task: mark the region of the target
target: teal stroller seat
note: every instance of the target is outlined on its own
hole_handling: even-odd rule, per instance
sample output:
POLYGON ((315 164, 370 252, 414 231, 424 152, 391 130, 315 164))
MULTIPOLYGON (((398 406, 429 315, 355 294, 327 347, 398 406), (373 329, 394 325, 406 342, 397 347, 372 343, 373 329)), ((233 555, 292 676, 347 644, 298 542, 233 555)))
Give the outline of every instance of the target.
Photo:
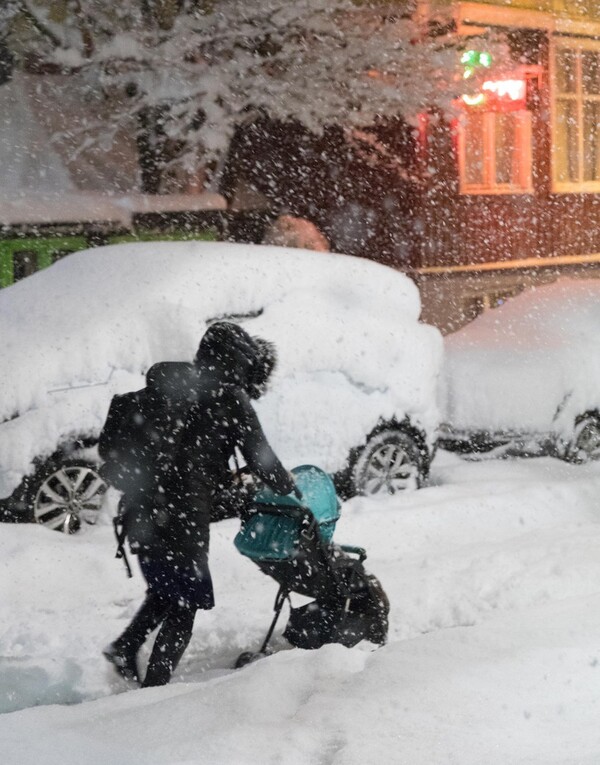
POLYGON ((273 620, 259 653, 242 653, 235 666, 240 666, 268 652, 268 645, 285 601, 294 593, 310 597, 314 601, 298 608, 290 608, 290 617, 283 635, 294 646, 308 649, 317 648, 326 643, 340 643, 349 647, 364 639, 383 645, 387 637, 389 602, 378 580, 364 570, 365 550, 359 547, 335 544, 333 538, 341 507, 331 477, 319 468, 311 465, 303 465, 292 470, 301 499, 293 495, 280 496, 263 487, 257 494, 234 541, 236 548, 279 584, 273 620))

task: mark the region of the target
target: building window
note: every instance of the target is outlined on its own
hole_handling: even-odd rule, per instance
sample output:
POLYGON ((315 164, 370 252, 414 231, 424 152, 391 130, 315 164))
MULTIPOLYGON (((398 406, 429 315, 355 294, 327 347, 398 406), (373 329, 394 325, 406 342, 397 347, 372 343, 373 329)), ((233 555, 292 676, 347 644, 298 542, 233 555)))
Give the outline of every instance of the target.
POLYGON ((600 43, 590 40, 576 40, 570 39, 554 39, 552 62, 553 124, 553 187, 555 191, 600 191, 600 43))
POLYGON ((466 194, 503 194, 526 193, 532 191, 531 168, 531 113, 524 109, 496 110, 488 110, 466 105, 459 120, 458 136, 460 191, 466 194))

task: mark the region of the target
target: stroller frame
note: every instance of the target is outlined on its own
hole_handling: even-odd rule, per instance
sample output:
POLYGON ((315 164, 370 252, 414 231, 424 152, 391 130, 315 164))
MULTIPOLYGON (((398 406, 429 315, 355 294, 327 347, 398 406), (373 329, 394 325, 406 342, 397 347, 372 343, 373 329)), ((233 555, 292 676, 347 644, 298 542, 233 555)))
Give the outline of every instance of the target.
MULTIPOLYGON (((299 502, 291 506, 288 498, 273 497, 269 502, 255 501, 253 514, 267 519, 271 516, 293 520, 297 525, 298 532, 293 554, 287 558, 272 559, 251 557, 260 570, 275 580, 280 585, 274 603, 274 616, 259 651, 242 653, 235 664, 236 668, 270 653, 269 645, 286 600, 290 603, 290 620, 283 635, 294 645, 305 648, 316 648, 328 642, 337 642, 351 647, 364 638, 383 645, 386 639, 389 602, 378 581, 364 570, 363 563, 368 557, 364 548, 350 545, 337 545, 323 537, 320 531, 320 524, 310 508, 299 502), (314 598, 313 602, 297 609, 292 608, 290 597, 292 592, 314 598), (309 623, 308 631, 302 627, 309 623)), ((249 553, 238 547, 243 554, 249 553)))

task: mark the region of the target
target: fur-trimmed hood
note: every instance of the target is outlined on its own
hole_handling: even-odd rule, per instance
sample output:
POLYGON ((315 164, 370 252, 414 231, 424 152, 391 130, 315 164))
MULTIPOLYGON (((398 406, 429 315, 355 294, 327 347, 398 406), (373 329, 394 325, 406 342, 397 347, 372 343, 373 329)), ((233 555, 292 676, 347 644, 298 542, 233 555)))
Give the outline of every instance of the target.
POLYGON ((258 399, 265 391, 277 361, 276 347, 264 338, 250 336, 240 325, 229 322, 221 321, 211 325, 202 338, 194 362, 203 374, 240 386, 253 398, 258 399))

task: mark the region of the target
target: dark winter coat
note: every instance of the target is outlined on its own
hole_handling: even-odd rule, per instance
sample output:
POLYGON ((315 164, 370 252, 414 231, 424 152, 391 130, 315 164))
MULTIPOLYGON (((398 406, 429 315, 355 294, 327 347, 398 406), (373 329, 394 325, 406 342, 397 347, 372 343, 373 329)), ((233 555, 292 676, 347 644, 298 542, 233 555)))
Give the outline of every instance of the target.
POLYGON ((146 377, 147 386, 139 391, 115 396, 111 403, 107 419, 99 438, 99 455, 105 461, 100 470, 103 479, 123 493, 121 505, 127 534, 132 551, 137 552, 164 544, 160 538, 162 529, 166 524, 165 493, 172 471, 178 436, 182 429, 189 406, 196 396, 198 376, 193 364, 175 362, 163 362, 152 366, 146 377))
POLYGON ((264 389, 275 363, 274 350, 267 342, 250 336, 237 325, 220 322, 208 328, 201 342, 194 365, 165 362, 154 366, 148 373, 146 389, 114 399, 100 442, 100 454, 107 461, 103 469, 106 478, 125 493, 123 499, 125 527, 131 549, 141 554, 140 562, 150 592, 167 599, 185 603, 194 608, 211 608, 214 602, 208 562, 209 524, 214 509, 232 483, 231 459, 237 449, 251 471, 278 493, 286 494, 294 490, 294 483, 268 444, 250 400, 259 396, 264 389))
POLYGON ((250 336, 240 326, 220 321, 209 328, 202 339, 195 362, 199 373, 197 399, 189 410, 183 430, 178 441, 171 497, 173 516, 172 528, 180 551, 192 551, 197 544, 208 547, 210 514, 223 492, 230 489, 232 480, 231 461, 237 449, 251 472, 279 494, 287 494, 294 490, 294 482, 269 445, 251 402, 251 397, 259 397, 275 364, 274 349, 266 342, 250 336))

